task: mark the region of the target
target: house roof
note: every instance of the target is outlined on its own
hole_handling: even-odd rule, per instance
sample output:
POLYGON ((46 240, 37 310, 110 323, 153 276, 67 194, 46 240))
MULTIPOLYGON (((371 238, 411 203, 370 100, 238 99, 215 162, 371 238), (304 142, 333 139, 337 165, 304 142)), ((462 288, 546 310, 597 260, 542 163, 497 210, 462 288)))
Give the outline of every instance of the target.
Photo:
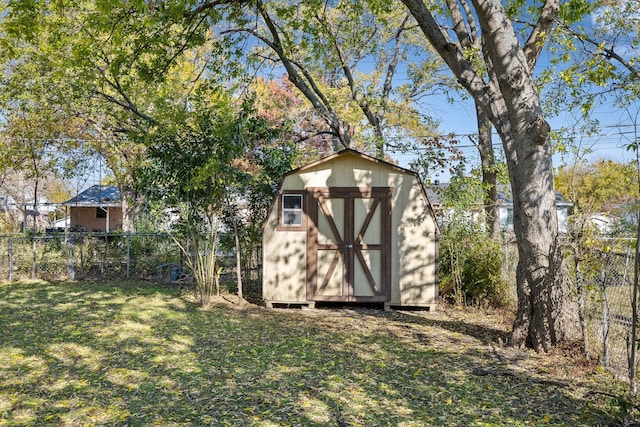
MULTIPOLYGON (((500 205, 513 206, 513 200, 511 196, 511 189, 509 185, 505 185, 501 184, 503 185, 498 185, 498 199, 501 201, 500 205)), ((569 207, 574 205, 564 197, 558 190, 554 190, 555 192, 555 200, 557 208, 569 207)))
POLYGON ((121 207, 121 199, 118 187, 112 186, 108 186, 94 185, 62 204, 62 206, 98 207, 121 207))

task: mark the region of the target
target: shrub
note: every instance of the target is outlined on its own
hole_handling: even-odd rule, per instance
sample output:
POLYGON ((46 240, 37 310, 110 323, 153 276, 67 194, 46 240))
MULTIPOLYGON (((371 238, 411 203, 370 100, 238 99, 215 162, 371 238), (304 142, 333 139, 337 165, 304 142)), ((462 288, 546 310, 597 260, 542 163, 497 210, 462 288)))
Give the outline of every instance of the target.
POLYGON ((440 294, 454 304, 499 307, 503 307, 509 304, 508 293, 508 286, 502 275, 503 266, 502 249, 499 243, 492 240, 475 226, 466 224, 449 225, 444 231, 441 240, 439 263, 440 279, 440 294))

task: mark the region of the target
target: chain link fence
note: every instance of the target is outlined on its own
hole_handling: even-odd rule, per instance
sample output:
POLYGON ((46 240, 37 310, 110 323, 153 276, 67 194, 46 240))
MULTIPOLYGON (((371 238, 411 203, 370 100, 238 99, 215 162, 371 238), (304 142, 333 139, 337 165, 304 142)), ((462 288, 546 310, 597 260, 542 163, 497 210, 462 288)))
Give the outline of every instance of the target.
MULTIPOLYGON (((582 279, 585 300, 586 340, 585 347, 589 353, 589 357, 596 360, 612 372, 622 377, 628 377, 628 360, 632 319, 633 273, 635 253, 633 247, 635 239, 601 239, 592 241, 590 254, 581 261, 581 272, 575 271, 575 264, 568 243, 564 252, 567 267, 574 268, 569 275, 575 280, 582 279)), ((517 301, 516 288, 516 271, 518 256, 515 240, 504 245, 504 270, 505 278, 510 285, 512 301, 517 301)))
POLYGON ((163 278, 180 265, 180 251, 178 247, 168 235, 160 234, 63 233, 31 236, 0 235, 0 277, 10 280, 18 280, 34 278, 46 280, 83 279, 148 279, 163 278))
MULTIPOLYGON (((188 274, 180 249, 173 239, 168 234, 122 233, 62 233, 31 236, 13 235, 0 235, 0 279, 21 280, 34 278, 46 280, 125 279, 159 280, 166 282, 177 282, 184 274, 188 274)), ((594 247, 601 248, 592 252, 588 272, 582 274, 585 293, 585 315, 587 323, 587 347, 591 357, 598 359, 605 367, 622 376, 628 372, 628 349, 632 318, 631 308, 634 260, 633 240, 618 239, 595 242, 594 247)), ((260 255, 259 251, 248 258, 243 270, 243 290, 259 292, 261 277, 260 255)), ((518 259, 515 241, 505 245, 505 268, 504 273, 512 291, 511 300, 516 301, 515 273, 518 259)), ((221 265, 225 266, 221 279, 223 283, 235 284, 233 253, 221 254, 221 265)), ((566 250, 568 267, 574 265, 570 252, 566 250)))
MULTIPOLYGON (((0 235, 0 280, 15 280, 38 279, 51 281, 62 280, 123 279, 153 280, 176 283, 189 284, 191 276, 179 245, 169 234, 143 233, 74 233, 56 233, 30 236, 18 235, 0 235)), ((256 293, 261 289, 261 252, 258 246, 248 251, 243 258, 242 274, 244 291, 256 293)), ((218 262, 222 269, 220 273, 220 283, 229 291, 236 291, 235 251, 221 251, 218 255, 218 262)), ((227 235, 218 235, 222 240, 227 235)))
POLYGON ((619 375, 624 377, 628 376, 630 338, 631 338, 634 265, 635 253, 631 245, 631 241, 619 241, 615 243, 616 250, 602 250, 595 254, 597 268, 591 275, 592 279, 586 283, 587 297, 585 301, 585 315, 587 322, 587 339, 586 348, 589 349, 590 356, 598 358, 604 366, 619 375))

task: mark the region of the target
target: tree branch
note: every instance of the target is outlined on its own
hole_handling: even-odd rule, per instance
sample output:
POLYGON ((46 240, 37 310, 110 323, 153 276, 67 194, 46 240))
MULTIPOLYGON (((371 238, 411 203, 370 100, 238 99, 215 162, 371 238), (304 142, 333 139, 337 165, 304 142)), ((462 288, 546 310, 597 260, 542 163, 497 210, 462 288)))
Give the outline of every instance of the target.
POLYGON ((337 41, 337 36, 333 33, 329 22, 325 21, 316 13, 315 18, 320 25, 324 26, 334 50, 337 54, 340 65, 346 78, 351 93, 351 97, 358 105, 378 136, 382 138, 382 131, 379 116, 372 111, 365 96, 359 96, 358 89, 350 66, 346 60, 340 45, 337 41))
POLYGON ((330 103, 324 96, 317 86, 314 80, 307 70, 287 56, 284 50, 280 37, 278 29, 265 8, 261 0, 256 1, 258 10, 274 40, 270 40, 261 36, 254 30, 248 31, 270 47, 279 57, 289 76, 289 80, 295 85, 312 104, 327 120, 329 125, 335 132, 341 144, 348 148, 350 144, 349 126, 343 123, 331 107, 330 103))
POLYGON ((96 95, 103 97, 104 99, 121 107, 126 110, 131 112, 139 117, 152 124, 156 124, 158 122, 149 116, 146 115, 141 112, 131 103, 125 102, 119 100, 113 96, 106 93, 102 91, 96 90, 91 91, 96 95))
POLYGON ((461 46, 466 49, 472 48, 473 43, 466 26, 461 12, 457 2, 457 0, 447 0, 447 6, 450 11, 454 30, 459 41, 461 46))
POLYGON ((408 13, 403 20, 400 26, 396 32, 394 39, 395 44, 394 49, 394 53, 392 59, 389 63, 383 86, 382 98, 384 102, 389 99, 390 93, 392 89, 392 79, 395 74, 396 67, 399 61, 400 51, 400 39, 402 35, 407 29, 407 24, 409 20, 410 15, 408 13))
POLYGON ((192 28, 189 33, 184 39, 183 43, 179 47, 169 59, 165 61, 165 64, 163 72, 166 72, 170 66, 189 46, 189 42, 194 35, 197 30, 203 23, 206 19, 206 16, 202 15, 198 21, 192 28))
POLYGON ((452 71, 460 84, 468 90, 469 92, 483 108, 492 122, 497 119, 496 113, 492 107, 492 98, 499 96, 489 85, 486 85, 481 77, 473 68, 457 45, 451 41, 449 37, 436 22, 432 14, 427 8, 422 0, 402 0, 414 17, 423 33, 435 49, 452 71))
POLYGON ((190 18, 195 16, 201 13, 206 12, 219 6, 224 5, 234 5, 232 4, 241 5, 247 4, 250 2, 247 0, 218 0, 212 1, 205 2, 192 10, 183 12, 183 18, 190 18))
MULTIPOLYGON (((640 79, 640 69, 633 66, 634 65, 627 61, 623 57, 616 53, 613 46, 609 48, 604 47, 603 51, 604 55, 607 59, 612 59, 618 62, 624 67, 634 76, 638 79, 640 79)), ((561 28, 580 40, 597 48, 598 48, 603 44, 583 34, 579 33, 572 28, 566 25, 559 21, 561 28)))
POLYGON ((555 20, 558 16, 559 10, 559 0, 546 0, 544 5, 541 9, 539 18, 527 40, 523 49, 527 62, 530 71, 532 71, 538 59, 544 45, 548 34, 555 20))
POLYGON ((478 46, 480 42, 478 35, 478 31, 476 22, 475 17, 473 13, 470 8, 467 0, 460 0, 464 10, 467 17, 467 21, 469 28, 471 41, 474 46, 478 46))

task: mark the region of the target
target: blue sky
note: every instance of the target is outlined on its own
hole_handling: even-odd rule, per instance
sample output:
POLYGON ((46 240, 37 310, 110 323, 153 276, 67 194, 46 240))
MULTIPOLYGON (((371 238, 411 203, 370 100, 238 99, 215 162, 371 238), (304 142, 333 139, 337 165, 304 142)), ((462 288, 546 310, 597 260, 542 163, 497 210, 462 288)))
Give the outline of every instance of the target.
MULTIPOLYGON (((638 114, 640 107, 640 101, 633 105, 626 111, 612 105, 600 105, 595 108, 592 117, 600 120, 599 135, 589 137, 576 135, 576 141, 584 149, 588 149, 592 152, 585 155, 586 161, 591 162, 601 159, 609 159, 619 162, 628 162, 634 160, 635 152, 626 150, 626 146, 636 135, 640 136, 640 115, 636 117, 638 121, 635 126, 628 113, 638 114)), ((436 104, 432 113, 440 122, 440 130, 442 134, 453 133, 460 135, 477 134, 477 128, 474 104, 470 101, 459 101, 453 105, 445 102, 436 104)), ((479 166, 479 156, 476 149, 468 138, 463 136, 460 140, 460 144, 468 161, 469 168, 479 166)), ((557 130, 564 127, 570 128, 575 127, 576 119, 569 112, 559 116, 547 118, 553 129, 557 130)), ((564 155, 556 154, 553 161, 555 167, 565 164, 569 165, 576 162, 575 157, 568 153, 564 155)), ((415 153, 395 154, 390 155, 404 167, 415 157, 415 153)), ((430 178, 447 182, 450 175, 446 172, 435 174, 430 178)), ((497 151, 501 149, 501 142, 498 136, 494 135, 494 145, 497 151)))

